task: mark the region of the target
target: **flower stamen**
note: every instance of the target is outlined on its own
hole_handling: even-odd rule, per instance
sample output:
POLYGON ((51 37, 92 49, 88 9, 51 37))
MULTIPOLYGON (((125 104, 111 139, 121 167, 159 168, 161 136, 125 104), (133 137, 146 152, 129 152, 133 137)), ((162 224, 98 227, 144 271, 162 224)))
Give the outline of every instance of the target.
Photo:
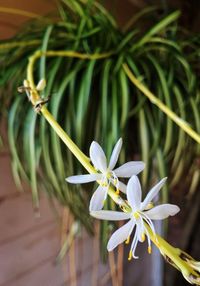
POLYGON ((120 193, 120 191, 117 187, 115 194, 116 192, 116 195, 119 195, 120 193))
POLYGON ((129 235, 125 242, 125 244, 129 244, 130 240, 130 236, 129 235))
POLYGON ((119 182, 118 178, 114 172, 113 170, 111 173, 111 176, 109 177, 113 177, 113 183, 116 188, 116 193, 115 191, 116 195, 118 195, 120 194, 119 184, 119 182))
POLYGON ((152 253, 152 249, 151 246, 148 246, 148 253, 151 254, 152 253))
POLYGON ((133 215, 133 216, 136 220, 140 218, 140 214, 138 212, 134 212, 133 215))
POLYGON ((128 257, 128 261, 131 261, 132 257, 132 251, 130 249, 128 257))
POLYGON ((141 242, 144 242, 145 240, 145 234, 143 233, 141 237, 141 242))

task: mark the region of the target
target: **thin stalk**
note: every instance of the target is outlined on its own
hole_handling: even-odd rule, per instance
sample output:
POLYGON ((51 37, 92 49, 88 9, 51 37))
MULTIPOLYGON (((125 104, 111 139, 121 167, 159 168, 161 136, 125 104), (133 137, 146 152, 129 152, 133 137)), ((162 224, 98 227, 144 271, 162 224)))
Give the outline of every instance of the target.
MULTIPOLYGON (((50 57, 65 57, 76 58, 92 60, 95 59, 100 59, 107 58, 114 54, 112 51, 99 54, 100 53, 86 54, 85 54, 77 52, 71 50, 65 51, 43 51, 37 50, 29 59, 29 63, 27 69, 27 79, 29 80, 31 88, 35 90, 35 86, 33 76, 33 68, 36 61, 38 59, 43 56, 50 57)), ((35 100, 39 99, 39 95, 38 97, 36 96, 35 100)), ((34 95, 33 98, 34 100, 34 95)))
POLYGON ((0 50, 11 49, 11 48, 20 47, 25 47, 30 46, 37 45, 41 43, 41 40, 33 40, 29 41, 19 41, 7 43, 4 43, 0 44, 0 50))
POLYGON ((123 64, 123 67, 125 72, 132 83, 141 91, 142 91, 145 96, 148 97, 150 101, 154 104, 161 110, 173 121, 183 130, 192 138, 198 143, 200 144, 200 135, 191 128, 188 123, 178 116, 169 108, 161 101, 149 90, 142 84, 140 80, 137 79, 129 68, 127 64, 123 64))

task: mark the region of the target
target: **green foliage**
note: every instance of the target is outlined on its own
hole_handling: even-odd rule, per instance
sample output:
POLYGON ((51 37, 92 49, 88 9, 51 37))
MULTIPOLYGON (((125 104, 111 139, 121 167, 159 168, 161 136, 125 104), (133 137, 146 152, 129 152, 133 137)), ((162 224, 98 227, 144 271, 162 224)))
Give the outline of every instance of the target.
MULTIPOLYGON (((141 92, 134 87, 125 74, 122 64, 127 63, 135 75, 143 81, 156 96, 179 116, 200 133, 199 113, 200 101, 197 60, 200 54, 198 48, 200 37, 188 37, 178 26, 179 12, 174 12, 163 18, 156 8, 146 9, 131 20, 124 31, 118 27, 111 15, 101 5, 89 0, 86 5, 83 1, 63 0, 58 7, 59 17, 39 19, 29 23, 12 39, 0 45, 1 78, 1 113, 8 105, 9 140, 12 157, 12 169, 17 186, 21 188, 21 181, 26 180, 32 186, 34 204, 38 208, 39 200, 38 190, 44 189, 50 198, 56 197, 61 204, 69 206, 74 215, 92 232, 91 220, 88 214, 88 202, 92 192, 91 185, 87 185, 84 189, 79 186, 73 186, 66 183, 64 178, 73 174, 84 173, 79 164, 52 130, 46 121, 34 112, 26 97, 16 93, 17 88, 26 77, 26 69, 28 58, 37 50, 70 50, 88 54, 113 52, 109 58, 91 60, 57 57, 41 57, 35 67, 35 81, 45 77, 47 81, 44 97, 51 96, 48 108, 58 122, 67 132, 80 148, 87 154, 92 140, 97 140, 105 149, 109 156, 115 142, 122 136, 124 140, 124 149, 120 160, 138 158, 146 161, 146 168, 142 175, 143 187, 149 186, 156 173, 159 177, 170 176, 170 186, 174 186, 184 178, 184 187, 192 185, 193 191, 199 183, 200 175, 195 159, 199 154, 199 146, 190 138, 145 97, 141 92), (10 87, 13 92, 7 92, 10 87)), ((166 201, 168 197, 167 189, 163 192, 162 201, 166 201)), ((104 224, 101 232, 105 234, 107 229, 104 224)), ((104 245, 106 239, 104 234, 104 245)))

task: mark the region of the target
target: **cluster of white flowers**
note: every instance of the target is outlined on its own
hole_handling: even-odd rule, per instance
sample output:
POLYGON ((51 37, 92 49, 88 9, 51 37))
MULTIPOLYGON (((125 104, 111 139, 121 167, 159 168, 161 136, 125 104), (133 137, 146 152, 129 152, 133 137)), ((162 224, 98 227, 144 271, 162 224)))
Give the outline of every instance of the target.
POLYGON ((96 173, 83 175, 72 176, 65 179, 70 183, 86 183, 94 181, 98 182, 99 186, 92 196, 89 207, 90 214, 94 217, 99 219, 116 221, 121 220, 129 220, 128 222, 113 233, 108 243, 107 247, 108 251, 112 251, 117 246, 125 241, 129 241, 131 233, 135 227, 135 233, 132 242, 129 254, 129 260, 133 257, 138 258, 135 254, 135 252, 138 241, 143 242, 146 235, 148 243, 148 252, 151 253, 151 243, 149 229, 155 236, 155 229, 152 220, 161 220, 174 215, 180 211, 178 206, 170 204, 164 204, 154 207, 152 207, 151 203, 162 187, 167 179, 165 178, 158 182, 149 192, 142 203, 142 195, 141 186, 137 175, 144 169, 145 165, 142 161, 130 161, 115 169, 114 169, 120 153, 122 145, 122 139, 119 139, 114 148, 108 166, 105 154, 101 147, 97 142, 93 141, 90 147, 90 159, 96 170, 96 173), (126 194, 128 203, 130 207, 129 211, 120 212, 116 211, 102 210, 107 196, 110 185, 115 187, 117 193, 122 192, 126 194), (130 178, 128 182, 127 186, 118 179, 121 178, 130 178))

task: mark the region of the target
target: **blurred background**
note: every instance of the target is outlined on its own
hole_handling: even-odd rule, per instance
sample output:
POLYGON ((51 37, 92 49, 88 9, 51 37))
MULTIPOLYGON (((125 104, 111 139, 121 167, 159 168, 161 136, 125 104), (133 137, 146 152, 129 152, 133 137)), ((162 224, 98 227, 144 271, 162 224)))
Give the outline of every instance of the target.
MULTIPOLYGON (((40 208, 36 213, 33 206, 30 186, 24 182, 24 188, 28 192, 19 192, 13 179, 11 164, 11 155, 7 135, 7 124, 6 119, 1 117, 0 126, 3 144, 0 153, 0 225, 1 229, 0 240, 0 286, 31 286, 35 285, 54 286, 67 285, 80 286, 121 285, 130 286, 134 285, 143 286, 149 285, 156 286, 189 285, 183 278, 181 274, 165 263, 158 251, 154 248, 152 256, 147 255, 145 247, 141 246, 138 251, 140 259, 131 263, 127 261, 127 249, 120 248, 114 253, 110 253, 106 262, 102 262, 98 237, 101 230, 98 221, 94 226, 94 236, 90 236, 86 230, 79 231, 74 218, 68 208, 61 206, 56 199, 49 200, 44 194, 40 194, 40 208), (67 255, 59 263, 56 259, 67 235, 72 238, 69 243, 67 255), (74 225, 73 229, 68 226, 74 225)), ((138 0, 120 1, 109 0, 100 2, 115 16, 120 27, 123 27, 132 16, 150 5, 159 5, 166 15, 170 11, 178 8, 181 12, 180 22, 183 28, 195 33, 199 34, 200 8, 200 1, 196 0, 186 1, 154 0, 148 1, 138 0)), ((199 239, 200 235, 199 220, 199 194, 195 191, 195 203, 189 204, 187 200, 183 199, 181 189, 184 184, 183 180, 170 197, 172 201, 185 207, 187 212, 170 221, 170 227, 168 233, 168 239, 173 245, 184 249, 198 260, 200 252, 199 239), (184 224, 184 233, 182 230, 184 224)), ((34 14, 41 15, 52 15, 57 7, 57 2, 52 0, 37 0, 33 1, 17 0, 0 0, 0 38, 2 42, 14 36, 25 27, 28 20, 34 18, 34 14), (30 12, 29 17, 21 12, 17 15, 16 10, 12 12, 12 8, 30 12), (11 8, 7 12, 6 8, 11 8)), ((196 163, 199 169, 199 156, 196 163)), ((162 227, 158 223, 157 230, 162 227)), ((199 183, 195 190, 199 190, 199 183)))

